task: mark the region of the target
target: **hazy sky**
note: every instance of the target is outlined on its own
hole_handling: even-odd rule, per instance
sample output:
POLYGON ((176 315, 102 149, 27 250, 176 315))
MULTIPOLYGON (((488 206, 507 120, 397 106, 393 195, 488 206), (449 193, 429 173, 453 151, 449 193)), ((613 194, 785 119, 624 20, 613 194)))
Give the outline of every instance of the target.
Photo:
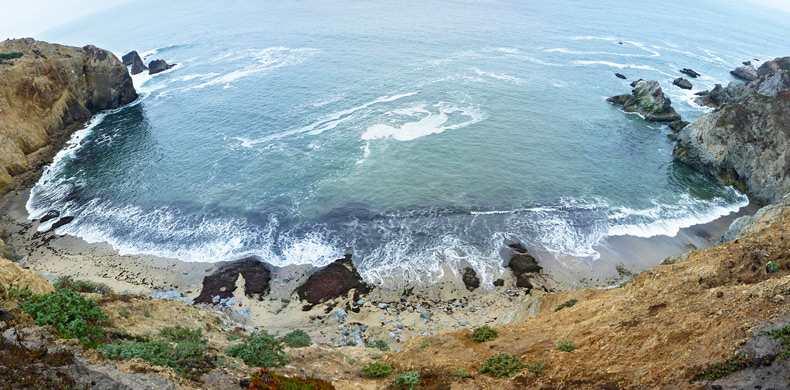
MULTIPOLYGON (((24 0, 20 1, 2 0, 0 7, 0 15, 4 16, 3 21, 0 25, 0 40, 7 38, 13 38, 30 37, 37 38, 41 33, 65 23, 79 18, 132 0, 24 0)), ((790 12, 790 0, 739 0, 745 2, 749 1, 790 12)))

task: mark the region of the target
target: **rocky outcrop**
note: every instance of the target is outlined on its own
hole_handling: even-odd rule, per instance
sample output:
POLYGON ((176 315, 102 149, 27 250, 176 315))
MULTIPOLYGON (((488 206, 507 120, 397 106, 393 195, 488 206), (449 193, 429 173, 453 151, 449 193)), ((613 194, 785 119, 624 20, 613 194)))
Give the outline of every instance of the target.
POLYGON ((790 56, 765 63, 760 69, 773 69, 775 73, 765 73, 757 80, 744 84, 732 85, 725 89, 718 86, 710 94, 710 98, 723 104, 715 111, 704 115, 681 131, 673 153, 676 159, 718 179, 725 184, 734 185, 750 194, 754 200, 766 203, 775 202, 790 192, 790 107, 790 56))
POLYGON ((669 123, 668 125, 673 131, 678 132, 679 132, 688 125, 691 123, 686 121, 680 120, 669 123))
POLYGON ((0 195, 30 176, 25 174, 47 162, 75 130, 94 114, 104 110, 117 108, 135 100, 137 96, 127 69, 111 52, 89 45, 82 48, 57 45, 26 38, 0 42, 0 52, 22 52, 22 57, 13 60, 13 65, 6 63, 0 65, 0 195))
POLYGON ((122 60, 123 65, 128 66, 133 65, 136 59, 140 59, 139 55, 136 51, 132 51, 122 56, 121 60, 122 60))
POLYGON ((732 75, 746 81, 753 81, 759 78, 757 71, 757 69, 750 63, 737 68, 729 73, 733 74, 732 75))
POLYGON ((166 61, 159 59, 150 62, 148 66, 150 76, 151 75, 162 72, 166 70, 170 69, 176 65, 174 64, 169 64, 168 65, 166 61))
POLYGON ((673 81, 673 85, 674 85, 682 89, 686 89, 689 90, 693 88, 693 84, 688 80, 684 78, 678 78, 673 81))
POLYGON ((19 288, 28 287, 33 293, 40 294, 48 293, 54 291, 54 287, 42 276, 38 273, 32 270, 22 268, 19 264, 0 257, 0 288, 19 287, 19 288))
POLYGON ((635 112, 641 114, 647 121, 668 122, 680 120, 681 118, 671 106, 671 101, 663 92, 658 82, 641 80, 637 82, 631 94, 620 95, 612 97, 606 100, 612 103, 622 105, 625 112, 635 112))
POLYGON ((126 66, 131 66, 131 75, 135 75, 143 72, 144 71, 148 70, 148 68, 143 62, 139 55, 136 51, 131 51, 122 57, 123 64, 126 66))
POLYGON ((615 73, 615 76, 621 79, 626 79, 628 78, 624 75, 620 73, 615 73))
POLYGON ((371 291, 371 286, 364 282, 353 264, 351 255, 346 255, 343 259, 339 259, 314 273, 300 286, 295 290, 300 299, 309 303, 304 307, 309 310, 312 306, 332 299, 337 297, 344 296, 353 289, 360 293, 367 293, 371 291))
POLYGON ((264 263, 253 257, 227 263, 221 266, 212 274, 204 278, 200 294, 194 299, 194 303, 201 303, 212 304, 219 303, 221 300, 233 297, 239 276, 244 277, 244 294, 248 297, 261 299, 261 297, 269 292, 270 288, 271 272, 264 263))
POLYGON ((513 252, 508 262, 507 267, 510 268, 516 280, 516 287, 525 288, 529 290, 533 288, 531 280, 534 275, 542 270, 542 268, 537 262, 535 258, 528 253, 526 249, 521 244, 517 243, 509 245, 513 252))

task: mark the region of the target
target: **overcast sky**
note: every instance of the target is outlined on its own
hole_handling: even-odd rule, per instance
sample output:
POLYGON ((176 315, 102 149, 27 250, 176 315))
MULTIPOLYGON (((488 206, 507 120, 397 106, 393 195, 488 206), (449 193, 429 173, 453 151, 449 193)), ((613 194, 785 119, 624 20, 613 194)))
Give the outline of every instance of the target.
MULTIPOLYGON (((4 15, 0 27, 0 39, 30 37, 37 38, 41 33, 65 23, 99 11, 119 5, 134 0, 4 0, 0 0, 0 15, 4 15)), ((790 14, 790 0, 739 0, 743 1, 750 1, 786 11, 790 14)))

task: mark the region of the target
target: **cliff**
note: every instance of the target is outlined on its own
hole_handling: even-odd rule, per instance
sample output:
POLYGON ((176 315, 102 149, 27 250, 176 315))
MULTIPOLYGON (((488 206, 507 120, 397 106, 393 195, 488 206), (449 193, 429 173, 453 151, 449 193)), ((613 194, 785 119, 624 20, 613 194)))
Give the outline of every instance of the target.
POLYGON ((74 131, 93 115, 103 110, 114 109, 138 99, 126 67, 111 52, 89 45, 82 48, 52 44, 26 38, 0 42, 0 54, 5 54, 8 59, 0 60, 0 194, 5 193, 27 179, 36 179, 27 173, 47 163, 74 131))
POLYGON ((755 200, 762 203, 774 203, 790 192, 790 93, 790 56, 763 63, 757 72, 759 78, 744 84, 731 83, 726 89, 718 86, 709 93, 710 100, 721 105, 713 112, 704 115, 681 131, 673 153, 676 158, 698 170, 714 177, 728 185, 733 185, 746 192, 755 200))

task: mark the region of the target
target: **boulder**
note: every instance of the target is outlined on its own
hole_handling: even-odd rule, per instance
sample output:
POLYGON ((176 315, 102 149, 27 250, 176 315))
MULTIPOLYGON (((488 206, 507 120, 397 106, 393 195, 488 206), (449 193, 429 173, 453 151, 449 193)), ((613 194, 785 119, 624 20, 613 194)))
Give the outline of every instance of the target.
POLYGON ((204 277, 200 294, 194 299, 194 303, 203 303, 210 304, 215 303, 214 298, 224 299, 233 297, 236 287, 236 283, 240 274, 244 279, 244 294, 248 297, 252 298, 256 296, 259 300, 270 291, 271 272, 265 263, 253 257, 249 257, 244 259, 223 264, 212 274, 204 277))
POLYGON ((624 75, 620 73, 615 73, 615 76, 622 79, 626 79, 628 78, 624 75))
POLYGON ((50 210, 40 219, 40 223, 44 223, 48 221, 59 217, 61 213, 57 210, 50 210))
POLYGON ((786 71, 790 71, 790 57, 782 57, 763 63, 757 70, 757 75, 762 78, 786 71))
POLYGON ((677 86, 682 89, 686 89, 689 90, 693 88, 693 87, 692 83, 688 80, 684 78, 678 78, 673 81, 673 85, 677 86))
POLYGON ((622 105, 625 112, 633 112, 638 113, 643 116, 647 121, 668 122, 680 120, 681 118, 671 106, 671 101, 663 92, 658 82, 641 80, 637 83, 630 95, 617 95, 606 100, 615 104, 622 105))
POLYGON ((337 260, 314 273, 300 286, 295 291, 301 300, 306 301, 307 305, 304 308, 308 310, 314 305, 345 295, 353 289, 360 293, 366 294, 372 290, 371 286, 365 283, 353 264, 351 255, 347 255, 343 258, 337 260))
POLYGON ((516 287, 523 288, 531 289, 533 286, 530 281, 531 277, 535 274, 541 271, 542 267, 539 265, 534 257, 530 255, 522 245, 517 243, 508 246, 514 251, 508 262, 507 267, 511 269, 516 279, 516 287))
POLYGON ((474 269, 470 267, 466 267, 463 272, 462 276, 462 280, 466 287, 468 291, 473 291, 480 286, 480 280, 477 275, 474 269))
POLYGON ((157 59, 150 62, 148 66, 150 76, 151 75, 156 74, 164 71, 170 69, 177 64, 167 64, 167 62, 161 59, 157 59))
POLYGON ((758 79, 757 69, 753 65, 749 64, 737 68, 733 71, 729 72, 734 76, 746 81, 753 81, 758 79))
POLYGON ((637 83, 639 83, 639 82, 644 80, 640 78, 640 79, 637 80, 632 82, 630 85, 632 88, 636 87, 637 83))
POLYGON ((688 68, 684 68, 680 70, 680 73, 682 73, 687 75, 692 78, 696 78, 702 75, 693 70, 688 68))

